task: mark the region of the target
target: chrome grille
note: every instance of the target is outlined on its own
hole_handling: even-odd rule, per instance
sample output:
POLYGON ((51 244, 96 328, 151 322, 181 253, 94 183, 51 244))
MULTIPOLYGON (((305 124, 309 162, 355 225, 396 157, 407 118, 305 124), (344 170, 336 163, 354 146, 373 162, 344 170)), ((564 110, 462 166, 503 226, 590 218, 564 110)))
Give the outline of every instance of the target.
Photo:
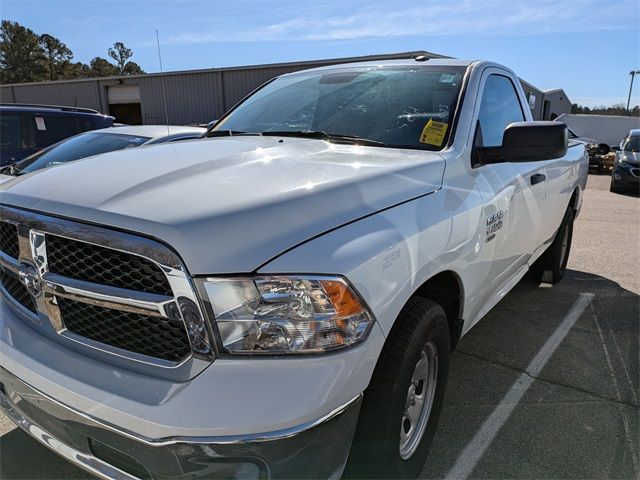
POLYGON ((16 225, 6 222, 0 222, 0 250, 9 256, 16 259, 18 258, 19 251, 18 238, 18 233, 16 225))
POLYGON ((190 346, 182 320, 155 317, 89 304, 68 299, 60 298, 58 303, 63 320, 67 330, 79 335, 117 348, 171 361, 179 361, 187 357, 190 352, 190 346))
POLYGON ((159 376, 185 381, 204 369, 214 358, 212 334, 205 316, 200 307, 195 290, 177 255, 160 243, 131 234, 55 218, 0 205, 0 224, 10 225, 17 236, 10 242, 3 240, 0 261, 4 294, 17 302, 34 313, 21 312, 24 318, 32 316, 32 326, 70 347, 126 367, 146 372, 150 369, 159 376), (6 245, 18 245, 13 252, 6 245))
POLYGON ((16 301, 24 307, 34 313, 36 313, 35 305, 31 295, 25 286, 18 280, 3 271, 0 271, 0 282, 9 295, 16 301))
POLYGON ((151 261, 139 256, 104 247, 53 235, 46 235, 46 247, 49 271, 67 277, 110 286, 163 295, 172 296, 172 291, 166 276, 158 266, 151 261))
POLYGON ((640 177, 640 168, 634 168, 630 169, 631 174, 637 177, 640 177))

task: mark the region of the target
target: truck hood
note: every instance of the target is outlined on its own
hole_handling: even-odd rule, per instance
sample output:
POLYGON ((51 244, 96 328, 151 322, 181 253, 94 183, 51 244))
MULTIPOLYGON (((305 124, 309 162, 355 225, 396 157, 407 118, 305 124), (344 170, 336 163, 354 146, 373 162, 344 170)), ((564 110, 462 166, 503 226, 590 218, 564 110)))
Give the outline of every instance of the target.
POLYGON ((322 233, 412 198, 432 192, 441 187, 445 160, 435 152, 334 144, 319 140, 255 136, 251 137, 217 138, 138 148, 106 154, 35 172, 0 184, 0 203, 68 218, 140 233, 163 241, 178 252, 192 275, 205 274, 251 272, 284 251, 322 233))

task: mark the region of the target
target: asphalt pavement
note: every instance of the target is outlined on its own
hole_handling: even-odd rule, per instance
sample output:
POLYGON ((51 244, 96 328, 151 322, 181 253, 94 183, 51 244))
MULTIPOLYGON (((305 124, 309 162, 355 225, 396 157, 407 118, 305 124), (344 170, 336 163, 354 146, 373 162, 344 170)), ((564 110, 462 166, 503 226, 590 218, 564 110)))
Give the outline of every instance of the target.
MULTIPOLYGON (((539 285, 525 279, 462 339, 452 357, 444 409, 429 459, 422 473, 424 479, 454 478, 491 479, 503 478, 528 479, 640 479, 639 339, 640 307, 640 198, 610 193, 608 176, 590 175, 581 214, 576 221, 570 260, 565 278, 557 286, 539 285)), ((37 443, 0 415, 0 479, 87 478, 85 474, 37 443)))

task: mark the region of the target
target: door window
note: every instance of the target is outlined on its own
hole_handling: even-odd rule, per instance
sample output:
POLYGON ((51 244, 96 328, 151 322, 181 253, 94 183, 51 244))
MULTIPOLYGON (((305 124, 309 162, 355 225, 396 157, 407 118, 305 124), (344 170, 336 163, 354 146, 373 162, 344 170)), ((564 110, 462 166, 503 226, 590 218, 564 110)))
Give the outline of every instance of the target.
POLYGON ((74 135, 78 133, 75 117, 71 115, 40 115, 36 114, 30 117, 33 123, 32 130, 35 136, 36 148, 42 148, 74 135))
POLYGON ((492 147, 501 146, 505 128, 511 123, 516 122, 524 121, 524 116, 517 92, 513 84, 509 78, 502 75, 493 74, 488 77, 485 83, 479 114, 480 131, 482 138, 475 141, 480 140, 479 144, 485 147, 492 147))
POLYGON ((2 114, 0 117, 0 148, 5 149, 15 149, 22 148, 21 120, 19 115, 13 114, 2 114))

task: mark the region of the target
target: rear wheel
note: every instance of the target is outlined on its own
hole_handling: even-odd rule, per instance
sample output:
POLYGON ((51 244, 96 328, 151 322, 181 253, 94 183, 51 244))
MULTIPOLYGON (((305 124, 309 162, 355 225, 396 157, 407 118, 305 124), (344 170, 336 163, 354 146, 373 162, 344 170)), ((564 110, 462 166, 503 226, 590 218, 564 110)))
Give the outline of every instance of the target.
POLYGON ((569 206, 566 211, 562 222, 554 240, 547 250, 543 254, 530 268, 530 274, 533 279, 539 282, 554 284, 560 281, 564 275, 570 252, 572 239, 574 216, 573 208, 569 206))
POLYGON ((405 306, 389 336, 379 359, 370 384, 365 393, 359 420, 349 460, 345 472, 346 478, 414 478, 418 476, 425 463, 435 431, 443 401, 448 370, 450 346, 449 330, 445 313, 441 306, 429 300, 415 297, 405 306))

